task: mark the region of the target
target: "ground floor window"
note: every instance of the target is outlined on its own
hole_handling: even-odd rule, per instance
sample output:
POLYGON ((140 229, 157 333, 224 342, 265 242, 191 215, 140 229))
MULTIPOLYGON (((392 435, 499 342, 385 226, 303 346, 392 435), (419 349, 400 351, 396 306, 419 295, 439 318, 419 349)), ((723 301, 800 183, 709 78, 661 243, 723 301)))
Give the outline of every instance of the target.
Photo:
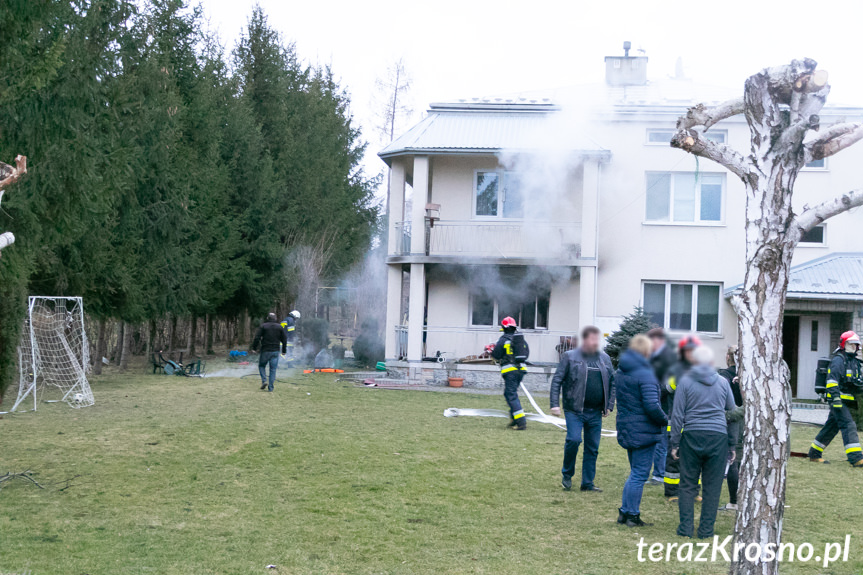
POLYGON ((721 297, 721 284, 703 283, 653 282, 643 282, 643 291, 642 306, 645 312, 651 316, 654 323, 668 330, 719 333, 719 316, 721 297))
POLYGON ((504 318, 509 316, 515 319, 520 329, 548 329, 548 314, 550 298, 550 290, 539 290, 535 292, 519 297, 506 294, 496 294, 480 291, 471 294, 470 303, 470 313, 471 325, 476 327, 495 326, 504 318))

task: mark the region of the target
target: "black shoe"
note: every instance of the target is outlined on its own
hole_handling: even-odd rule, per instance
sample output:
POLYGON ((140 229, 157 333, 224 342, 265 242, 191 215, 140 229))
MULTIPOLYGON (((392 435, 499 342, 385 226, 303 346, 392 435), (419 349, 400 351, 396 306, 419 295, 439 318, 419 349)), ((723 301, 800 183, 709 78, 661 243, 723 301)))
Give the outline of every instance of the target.
POLYGON ((640 514, 628 514, 626 521, 626 526, 631 528, 636 527, 648 526, 652 526, 654 524, 645 522, 640 518, 640 514))
POLYGON ((571 478, 569 478, 563 477, 561 483, 562 486, 564 491, 570 491, 572 487, 572 482, 571 478))
POLYGON ((261 390, 265 390, 267 388, 267 384, 266 383, 262 383, 261 387, 260 388, 261 390))
POLYGON ((508 425, 509 428, 513 428, 517 426, 518 424, 517 420, 513 419, 511 419, 508 425))
POLYGON ((619 514, 617 519, 617 523, 620 524, 624 524, 626 523, 628 519, 628 515, 625 513, 620 509, 619 510, 619 514))
POLYGON ((587 486, 583 485, 580 487, 580 491, 585 492, 594 492, 601 493, 602 491, 603 490, 593 485, 589 485, 587 486))
POLYGON ((514 429, 521 431, 526 430, 527 425, 526 424, 526 419, 527 418, 523 417, 516 420, 516 428, 514 429))

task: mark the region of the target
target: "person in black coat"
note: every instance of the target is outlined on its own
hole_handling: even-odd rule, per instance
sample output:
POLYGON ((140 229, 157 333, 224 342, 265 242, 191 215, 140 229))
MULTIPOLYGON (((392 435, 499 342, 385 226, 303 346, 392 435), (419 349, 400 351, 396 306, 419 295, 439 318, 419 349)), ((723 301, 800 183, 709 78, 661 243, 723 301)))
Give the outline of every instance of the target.
POLYGON ((668 419, 660 404, 660 385, 648 360, 653 346, 645 335, 636 335, 630 342, 629 347, 621 356, 615 376, 615 389, 617 408, 617 442, 627 451, 631 472, 623 488, 622 502, 617 522, 632 527, 650 525, 640 519, 640 509, 643 487, 648 478, 657 442, 662 438, 668 419))

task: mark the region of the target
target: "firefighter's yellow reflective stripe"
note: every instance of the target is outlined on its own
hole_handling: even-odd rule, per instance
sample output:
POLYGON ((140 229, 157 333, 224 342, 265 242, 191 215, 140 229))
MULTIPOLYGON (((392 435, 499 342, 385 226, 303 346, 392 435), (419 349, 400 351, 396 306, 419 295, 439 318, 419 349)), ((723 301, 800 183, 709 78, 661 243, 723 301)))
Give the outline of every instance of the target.
POLYGON ((859 452, 863 451, 860 444, 856 443, 857 444, 848 444, 848 446, 846 446, 845 453, 848 454, 854 452, 859 452))
POLYGON ((671 390, 676 390, 676 378, 673 376, 671 376, 668 381, 668 385, 671 390))
POLYGON ((853 377, 854 375, 853 371, 849 370, 847 371, 846 372, 846 377, 853 377))
POLYGON ((851 401, 855 400, 855 397, 853 395, 847 394, 840 394, 840 398, 844 400, 848 400, 851 401))
POLYGON ((285 328, 287 326, 287 322, 283 322, 279 325, 281 325, 281 327, 285 328))
POLYGON ((828 381, 826 385, 826 388, 838 387, 838 383, 835 381, 828 381))
POLYGON ((811 446, 811 448, 816 450, 820 452, 823 452, 824 450, 824 446, 816 444, 817 443, 812 443, 811 446))
POLYGON ((525 414, 523 410, 522 410, 515 412, 513 415, 513 419, 519 419, 525 416, 525 414))
POLYGON ((287 332, 288 331, 290 332, 295 331, 295 326, 291 326, 287 328, 287 332))
POLYGON ((680 483, 680 479, 678 478, 671 478, 673 477, 666 476, 664 479, 664 483, 669 484, 676 485, 680 483))
POLYGON ((524 366, 519 366, 519 370, 523 371, 527 371, 527 368, 524 366))
POLYGON ((671 427, 670 423, 667 427, 667 431, 669 432, 671 431, 671 427))
POLYGON ((501 369, 501 373, 507 373, 513 371, 519 370, 518 366, 512 365, 507 365, 501 369))
POLYGON ((503 347, 504 347, 504 350, 507 355, 512 355, 511 343, 510 342, 506 342, 503 347))

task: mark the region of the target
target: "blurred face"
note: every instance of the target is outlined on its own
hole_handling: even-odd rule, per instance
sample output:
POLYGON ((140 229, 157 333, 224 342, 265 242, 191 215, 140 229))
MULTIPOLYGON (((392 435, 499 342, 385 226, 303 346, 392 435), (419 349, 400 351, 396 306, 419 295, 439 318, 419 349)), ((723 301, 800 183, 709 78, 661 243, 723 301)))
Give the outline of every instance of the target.
POLYGON ((691 364, 693 364, 694 363, 692 355, 694 349, 688 349, 684 351, 684 356, 687 362, 691 364))
POLYGON ((599 334, 595 333, 587 334, 582 343, 582 349, 585 353, 592 354, 596 353, 599 349, 600 338, 599 334))
POLYGON ((652 348, 652 352, 655 353, 661 349, 665 343, 665 339, 658 337, 652 337, 651 340, 652 348))
POLYGON ((851 354, 857 354, 861 345, 854 343, 846 343, 845 348, 846 353, 851 354))

